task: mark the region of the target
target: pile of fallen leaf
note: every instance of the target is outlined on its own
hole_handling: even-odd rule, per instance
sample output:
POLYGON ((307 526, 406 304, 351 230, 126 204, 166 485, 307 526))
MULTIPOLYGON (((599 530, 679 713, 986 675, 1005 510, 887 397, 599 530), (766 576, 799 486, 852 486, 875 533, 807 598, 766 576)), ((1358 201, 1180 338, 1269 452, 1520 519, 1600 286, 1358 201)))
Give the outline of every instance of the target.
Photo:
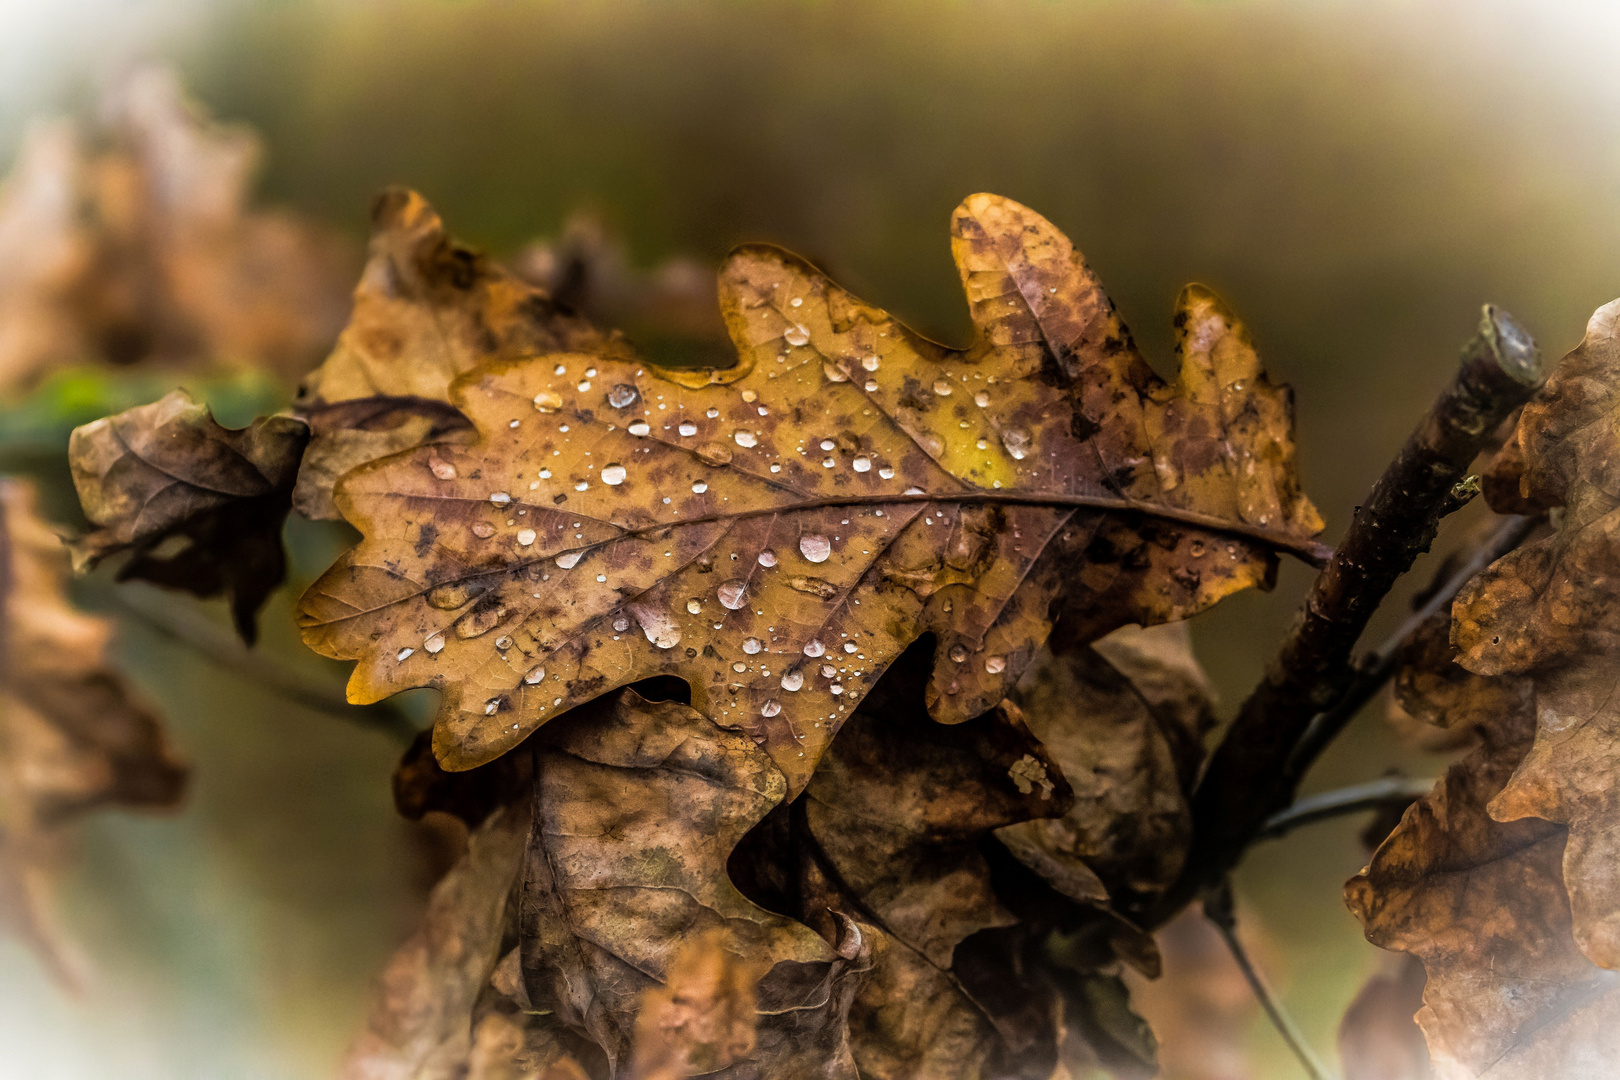
MULTIPOLYGON (((526 279, 455 243, 419 195, 383 195, 349 323, 287 411, 230 431, 182 392, 76 430, 69 456, 91 531, 72 544, 81 567, 118 559, 122 576, 228 599, 243 636, 286 571, 280 533, 288 514, 348 521, 361 536, 299 601, 303 640, 319 654, 355 662, 348 699, 367 704, 414 687, 440 690, 440 712, 393 778, 401 812, 459 819, 467 850, 431 896, 423 928, 395 956, 345 1075, 371 1078, 1048 1078, 1153 1075, 1156 1044, 1128 989, 1160 974, 1159 903, 1181 874, 1193 833, 1189 802, 1216 716, 1180 622, 1244 587, 1268 587, 1282 555, 1321 562, 1320 521, 1296 476, 1290 395, 1267 380, 1245 329, 1207 289, 1189 286, 1176 305, 1176 381, 1154 375, 1079 253, 1053 225, 1009 199, 972 195, 952 215, 950 240, 976 332, 965 350, 927 340, 790 253, 760 244, 737 249, 720 269, 717 301, 736 361, 719 369, 662 366, 603 320, 649 294, 686 311, 701 291, 674 270, 584 305, 579 266, 619 266, 587 229, 532 257, 526 279)), ((1476 747, 1402 820, 1349 889, 1374 942, 1418 956, 1428 974, 1421 1019, 1438 1076, 1599 1076, 1615 1054, 1620 929, 1613 786, 1615 620, 1608 584, 1620 576, 1620 345, 1607 307, 1499 453, 1486 486, 1504 513, 1554 511, 1552 533, 1495 564, 1458 601, 1455 629, 1432 625, 1399 680, 1406 709, 1476 747)), ((1347 1040, 1354 1076, 1424 1075, 1422 1048, 1347 1040)), ((1357 1002, 1367 1024, 1404 1002, 1405 968, 1357 1002)))

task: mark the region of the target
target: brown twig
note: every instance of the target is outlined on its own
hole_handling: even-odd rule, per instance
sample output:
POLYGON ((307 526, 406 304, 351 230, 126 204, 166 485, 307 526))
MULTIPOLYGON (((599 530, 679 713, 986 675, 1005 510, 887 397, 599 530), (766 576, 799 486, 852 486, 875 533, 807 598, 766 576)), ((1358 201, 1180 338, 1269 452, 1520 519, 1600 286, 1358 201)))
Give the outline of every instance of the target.
POLYGON ((1299 827, 1341 816, 1390 805, 1403 806, 1429 792, 1437 781, 1433 778, 1413 778, 1393 776, 1329 791, 1301 799, 1288 808, 1268 818, 1256 836, 1256 840, 1276 839, 1299 827))
POLYGON ((1314 584, 1289 634, 1259 686, 1250 694, 1210 761, 1193 799, 1194 843, 1181 878, 1154 914, 1167 919, 1209 885, 1224 880, 1267 818, 1287 805, 1292 795, 1287 765, 1313 718, 1334 708, 1352 686, 1356 672, 1350 656, 1369 619, 1395 582, 1430 545, 1443 515, 1457 506, 1454 490, 1499 424, 1533 395, 1546 377, 1534 341, 1507 313, 1486 305, 1478 335, 1464 349, 1459 370, 1357 510, 1341 545, 1314 584))

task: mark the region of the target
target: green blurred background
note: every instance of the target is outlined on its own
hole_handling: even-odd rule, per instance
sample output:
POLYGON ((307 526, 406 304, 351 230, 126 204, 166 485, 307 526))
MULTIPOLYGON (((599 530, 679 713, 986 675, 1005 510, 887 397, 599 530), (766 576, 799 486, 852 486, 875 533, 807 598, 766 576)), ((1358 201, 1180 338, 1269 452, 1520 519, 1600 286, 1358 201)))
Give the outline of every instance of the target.
MULTIPOLYGON (((1552 353, 1574 345, 1591 310, 1620 292, 1620 84, 1611 61, 1620 8, 1605 3, 1405 2, 520 2, 516 0, 0 1, 0 159, 10 160, 29 116, 90 108, 104 83, 141 58, 172 61, 215 115, 257 127, 269 151, 260 194, 362 238, 370 195, 389 182, 422 189, 463 239, 508 254, 588 206, 621 232, 642 264, 679 252, 714 262, 736 241, 768 238, 808 254, 863 297, 950 341, 968 327, 947 247, 947 215, 964 194, 989 189, 1045 213, 1084 250, 1155 363, 1168 359, 1170 302, 1186 280, 1212 284, 1247 321, 1273 375, 1295 385, 1304 476, 1334 536, 1448 370, 1487 299, 1513 311, 1552 353)), ((22 948, 0 942, 0 1074, 33 1077, 294 1078, 326 1076, 360 1018, 374 973, 414 920, 432 863, 430 847, 391 811, 387 778, 399 745, 385 735, 286 704, 132 623, 123 650, 136 680, 163 708, 196 773, 188 807, 171 818, 102 814, 88 823, 66 897, 69 925, 99 974, 78 1000, 59 994, 22 948)), ((1313 1042, 1327 1053, 1342 1008, 1378 960, 1339 900, 1340 885, 1364 860, 1351 820, 1260 848, 1240 872, 1239 894, 1271 937, 1274 974, 1313 1042)), ((1273 594, 1237 597, 1195 624, 1195 637, 1230 709, 1261 670, 1308 577, 1290 565, 1273 594)), ((1373 708, 1310 777, 1313 790, 1437 764, 1394 746, 1373 708)), ((265 649, 334 686, 341 675, 298 651, 284 599, 267 611, 265 649)), ((1298 1075, 1273 1034, 1258 1025, 1249 1035, 1257 1077, 1298 1075)), ((300 547, 299 583, 321 569, 318 536, 300 547)))

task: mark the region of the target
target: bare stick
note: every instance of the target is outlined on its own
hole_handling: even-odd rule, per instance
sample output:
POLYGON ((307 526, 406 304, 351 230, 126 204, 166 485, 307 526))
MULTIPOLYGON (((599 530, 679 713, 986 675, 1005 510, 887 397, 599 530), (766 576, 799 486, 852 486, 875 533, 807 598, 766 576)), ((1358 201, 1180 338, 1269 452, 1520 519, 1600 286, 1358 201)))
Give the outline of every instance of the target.
POLYGON ((1235 932, 1235 918, 1230 888, 1224 885, 1203 900, 1204 913, 1223 939, 1260 1005, 1275 1029, 1299 1061, 1310 1080, 1329 1080, 1332 1075, 1309 1047, 1297 1026, 1261 976, 1235 932))
POLYGON ((1342 543, 1315 582, 1283 646, 1258 687, 1250 695, 1212 757, 1194 796, 1195 840, 1181 879, 1168 893, 1155 914, 1166 919, 1208 885, 1224 879, 1265 820, 1290 801, 1287 765, 1313 717, 1334 707, 1349 689, 1357 672, 1349 661, 1357 639, 1394 582, 1431 543, 1441 517, 1458 505, 1453 492, 1497 426, 1532 395, 1545 379, 1538 352, 1529 335, 1505 312, 1486 305, 1478 335, 1464 349, 1460 368, 1357 510, 1342 543))
POLYGON ((405 716, 387 705, 361 706, 349 704, 342 693, 311 685, 308 679, 241 643, 239 639, 195 612, 168 602, 159 604, 150 602, 131 589, 119 588, 111 592, 113 603, 121 611, 239 677, 254 682, 292 703, 389 734, 403 744, 410 744, 417 731, 405 716))
POLYGON ((1437 780, 1433 778, 1412 778, 1395 776, 1342 788, 1300 799, 1287 809, 1266 820, 1255 840, 1265 840, 1278 838, 1299 827, 1345 815, 1378 808, 1386 805, 1409 803, 1430 791, 1437 780))

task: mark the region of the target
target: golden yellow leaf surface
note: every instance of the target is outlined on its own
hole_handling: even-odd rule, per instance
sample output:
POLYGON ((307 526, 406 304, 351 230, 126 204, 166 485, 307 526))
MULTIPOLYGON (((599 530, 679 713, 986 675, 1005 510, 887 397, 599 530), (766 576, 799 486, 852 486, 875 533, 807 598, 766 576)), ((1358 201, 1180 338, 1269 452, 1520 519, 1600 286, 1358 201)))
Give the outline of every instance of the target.
POLYGON ((449 768, 469 768, 503 753, 548 719, 617 686, 661 673, 685 679, 699 711, 751 734, 800 791, 838 725, 904 647, 926 632, 938 642, 928 701, 936 720, 963 721, 1000 701, 1059 619, 1070 637, 1087 640, 1119 625, 1183 618, 1237 589, 1269 581, 1279 549, 1319 559, 1319 520, 1295 477, 1288 393, 1266 382, 1245 332, 1206 289, 1188 288, 1176 316, 1182 370, 1174 386, 1157 379, 1136 351, 1096 278, 1063 234, 1033 212, 998 196, 973 195, 953 215, 952 247, 978 332, 966 351, 934 344, 842 290, 802 259, 764 245, 739 248, 720 272, 721 307, 740 360, 726 371, 668 374, 613 349, 496 357, 460 377, 449 396, 479 432, 475 443, 429 446, 357 469, 337 484, 336 505, 365 538, 304 595, 299 612, 306 643, 327 656, 358 660, 349 688, 356 703, 427 684, 445 692, 434 747, 449 768))

